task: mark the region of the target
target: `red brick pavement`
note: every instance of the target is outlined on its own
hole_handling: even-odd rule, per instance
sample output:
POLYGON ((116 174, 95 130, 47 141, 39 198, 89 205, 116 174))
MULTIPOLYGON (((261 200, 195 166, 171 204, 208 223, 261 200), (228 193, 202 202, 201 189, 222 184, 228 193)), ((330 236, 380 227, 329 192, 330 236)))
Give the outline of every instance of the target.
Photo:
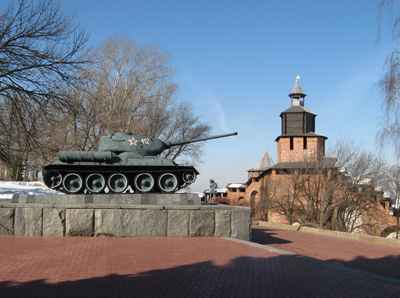
POLYGON ((252 241, 257 243, 266 245, 305 256, 349 267, 400 280, 400 248, 395 246, 385 245, 330 236, 305 232, 281 229, 259 226, 253 226, 252 237, 252 241))
POLYGON ((393 283, 371 278, 334 266, 328 266, 321 262, 316 262, 272 252, 259 245, 251 246, 248 242, 244 243, 220 238, 135 238, 33 237, 4 237, 0 238, 0 297, 393 297, 400 294, 400 284, 393 283))

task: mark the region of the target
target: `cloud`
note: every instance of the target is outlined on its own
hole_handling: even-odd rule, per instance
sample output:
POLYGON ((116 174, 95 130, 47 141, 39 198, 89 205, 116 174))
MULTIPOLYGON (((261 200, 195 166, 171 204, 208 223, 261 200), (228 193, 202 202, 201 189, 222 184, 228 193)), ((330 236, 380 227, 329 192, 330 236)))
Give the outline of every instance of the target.
POLYGON ((377 84, 381 78, 384 62, 389 49, 385 48, 361 60, 357 60, 354 65, 347 65, 338 71, 333 70, 335 77, 329 81, 337 84, 334 85, 325 84, 330 90, 323 90, 325 98, 323 107, 319 108, 321 111, 327 109, 331 115, 333 112, 337 118, 347 118, 355 109, 372 110, 376 110, 376 103, 380 101, 379 92, 377 84), (346 75, 342 77, 336 77, 344 74, 346 75))
POLYGON ((319 108, 322 111, 329 111, 329 114, 334 114, 338 118, 346 118, 356 109, 361 105, 365 105, 370 100, 377 100, 369 98, 369 95, 376 92, 372 92, 376 85, 379 79, 379 72, 376 67, 371 69, 355 74, 338 83, 336 86, 331 86, 331 90, 324 90, 329 94, 324 102, 324 106, 319 108))
POLYGON ((208 86, 202 82, 193 77, 189 72, 181 79, 183 80, 182 84, 183 88, 181 91, 185 98, 189 99, 192 103, 197 113, 202 115, 208 122, 213 123, 217 121, 219 129, 225 132, 228 132, 226 121, 226 114, 224 109, 222 105, 214 91, 208 86))

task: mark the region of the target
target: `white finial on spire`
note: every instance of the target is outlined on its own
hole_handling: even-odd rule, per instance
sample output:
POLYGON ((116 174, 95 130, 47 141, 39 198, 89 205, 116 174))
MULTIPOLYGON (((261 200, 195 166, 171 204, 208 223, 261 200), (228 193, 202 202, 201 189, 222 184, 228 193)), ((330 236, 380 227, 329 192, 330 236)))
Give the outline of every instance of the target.
POLYGON ((297 74, 296 81, 300 79, 300 76, 298 75, 297 74))

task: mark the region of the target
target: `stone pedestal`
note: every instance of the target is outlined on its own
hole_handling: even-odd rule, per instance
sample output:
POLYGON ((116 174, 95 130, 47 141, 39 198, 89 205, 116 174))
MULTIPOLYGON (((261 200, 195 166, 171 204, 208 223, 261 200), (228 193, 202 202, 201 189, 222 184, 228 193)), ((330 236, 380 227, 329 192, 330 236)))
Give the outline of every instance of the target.
POLYGON ((0 202, 0 236, 8 235, 23 236, 73 236, 98 237, 102 236, 111 237, 230 237, 245 240, 250 240, 251 234, 251 208, 225 205, 201 205, 197 195, 193 194, 153 195, 113 195, 77 195, 15 196, 11 203, 0 202), (131 204, 138 201, 148 204, 131 204), (166 201, 170 204, 161 204, 166 201))

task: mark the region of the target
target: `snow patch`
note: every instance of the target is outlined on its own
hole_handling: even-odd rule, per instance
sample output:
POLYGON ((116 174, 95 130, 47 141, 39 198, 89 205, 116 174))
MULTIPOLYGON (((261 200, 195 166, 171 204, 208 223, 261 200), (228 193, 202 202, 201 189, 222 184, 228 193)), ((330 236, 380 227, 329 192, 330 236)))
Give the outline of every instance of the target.
POLYGON ((31 182, 20 182, 0 181, 0 199, 4 200, 8 200, 12 199, 13 195, 22 195, 20 194, 29 195, 35 195, 56 194, 60 194, 60 192, 51 189, 46 187, 44 183, 39 181, 31 182))

